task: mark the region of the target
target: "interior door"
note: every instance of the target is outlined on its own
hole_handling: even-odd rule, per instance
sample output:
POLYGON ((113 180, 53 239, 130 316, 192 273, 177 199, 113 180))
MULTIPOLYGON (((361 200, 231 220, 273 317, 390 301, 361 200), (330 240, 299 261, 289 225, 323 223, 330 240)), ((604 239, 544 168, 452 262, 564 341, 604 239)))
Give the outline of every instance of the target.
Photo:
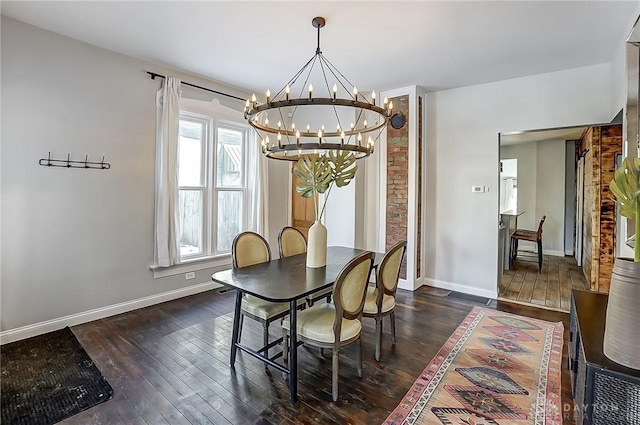
POLYGON ((291 169, 291 177, 292 181, 291 188, 291 201, 292 209, 291 226, 299 230, 307 237, 308 235, 308 230, 313 224, 315 220, 315 215, 314 202, 312 197, 308 198, 304 198, 296 192, 295 185, 295 176, 293 173, 293 163, 291 169))
POLYGON ((583 214, 584 192, 584 157, 581 157, 578 162, 576 173, 576 224, 575 256, 578 266, 582 267, 582 257, 583 253, 582 249, 583 237, 583 214))

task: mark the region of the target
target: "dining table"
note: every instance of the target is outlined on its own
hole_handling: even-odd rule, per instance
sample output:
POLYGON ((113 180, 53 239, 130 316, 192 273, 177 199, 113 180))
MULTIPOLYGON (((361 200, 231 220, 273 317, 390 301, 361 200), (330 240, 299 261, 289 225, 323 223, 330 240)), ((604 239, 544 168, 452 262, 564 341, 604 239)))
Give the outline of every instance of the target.
MULTIPOLYGON (((297 340, 297 320, 298 301, 314 293, 332 286, 340 272, 348 262, 366 250, 339 246, 328 246, 326 266, 318 268, 306 267, 306 253, 277 259, 251 266, 220 271, 213 274, 211 279, 215 282, 236 290, 236 294, 230 354, 230 367, 234 368, 238 349, 287 374, 289 378, 290 396, 291 402, 297 402, 297 348, 299 344, 297 340), (242 299, 245 293, 275 303, 289 303, 290 327, 290 335, 288 367, 275 361, 284 353, 279 352, 270 357, 265 354, 271 348, 282 342, 282 337, 257 350, 242 344, 239 340, 242 299)), ((373 268, 377 267, 383 256, 382 252, 376 254, 373 268)))

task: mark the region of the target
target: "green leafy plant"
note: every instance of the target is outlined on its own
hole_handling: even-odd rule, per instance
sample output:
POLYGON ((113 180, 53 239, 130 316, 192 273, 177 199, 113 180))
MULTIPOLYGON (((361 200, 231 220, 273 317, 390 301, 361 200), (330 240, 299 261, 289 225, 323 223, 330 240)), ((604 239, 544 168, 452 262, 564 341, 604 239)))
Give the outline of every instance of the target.
POLYGON ((327 155, 312 154, 302 155, 294 167, 296 190, 302 197, 306 198, 313 197, 314 201, 315 215, 316 220, 320 220, 324 213, 329 195, 333 186, 342 187, 347 186, 355 176, 357 169, 355 153, 347 151, 328 151, 327 155), (323 204, 321 210, 319 206, 318 194, 325 194, 323 204))
POLYGON ((625 158, 621 166, 615 172, 614 177, 610 183, 610 188, 618 202, 620 207, 620 214, 625 217, 635 220, 635 233, 636 241, 634 249, 634 262, 640 262, 640 244, 637 240, 640 234, 640 158, 631 159, 625 158))

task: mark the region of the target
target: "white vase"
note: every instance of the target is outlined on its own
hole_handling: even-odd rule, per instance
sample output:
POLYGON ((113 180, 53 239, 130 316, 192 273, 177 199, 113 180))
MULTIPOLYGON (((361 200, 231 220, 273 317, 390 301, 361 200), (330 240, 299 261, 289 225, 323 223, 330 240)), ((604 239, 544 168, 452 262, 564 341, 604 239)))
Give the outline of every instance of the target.
POLYGON ((306 262, 306 266, 312 268, 318 268, 326 266, 327 244, 327 229, 321 222, 316 220, 313 225, 309 228, 308 235, 306 262))

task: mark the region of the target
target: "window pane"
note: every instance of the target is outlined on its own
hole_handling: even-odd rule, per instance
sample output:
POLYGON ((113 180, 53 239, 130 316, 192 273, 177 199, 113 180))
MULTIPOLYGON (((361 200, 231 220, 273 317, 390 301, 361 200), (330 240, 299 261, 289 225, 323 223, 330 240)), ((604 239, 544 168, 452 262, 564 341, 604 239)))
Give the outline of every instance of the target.
POLYGON ((217 183, 218 187, 241 186, 242 182, 242 166, 243 154, 242 150, 243 132, 235 130, 223 128, 217 128, 217 151, 216 155, 217 165, 217 183))
POLYGON ((217 215, 218 225, 217 252, 231 250, 232 242, 235 236, 241 232, 242 214, 242 205, 243 191, 219 191, 218 196, 217 215))
POLYGON ((180 120, 179 133, 179 151, 178 186, 202 186, 202 174, 201 170, 202 164, 202 148, 204 145, 205 127, 204 123, 184 120, 180 120))
POLYGON ((179 195, 180 229, 181 229, 180 242, 180 253, 181 257, 200 254, 203 253, 203 190, 184 190, 180 189, 179 195))

